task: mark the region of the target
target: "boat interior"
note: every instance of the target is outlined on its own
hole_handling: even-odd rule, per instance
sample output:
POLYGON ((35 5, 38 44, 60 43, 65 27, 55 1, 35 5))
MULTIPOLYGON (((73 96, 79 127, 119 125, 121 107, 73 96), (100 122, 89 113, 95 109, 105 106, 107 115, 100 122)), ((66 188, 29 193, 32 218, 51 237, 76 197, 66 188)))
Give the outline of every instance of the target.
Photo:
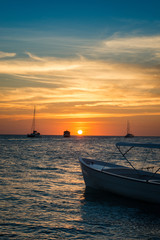
POLYGON ((147 181, 150 182, 160 184, 160 174, 152 172, 145 171, 131 168, 132 167, 127 167, 110 163, 107 163, 90 159, 87 159, 83 158, 83 161, 92 168, 99 171, 103 172, 117 175, 130 178, 147 181))

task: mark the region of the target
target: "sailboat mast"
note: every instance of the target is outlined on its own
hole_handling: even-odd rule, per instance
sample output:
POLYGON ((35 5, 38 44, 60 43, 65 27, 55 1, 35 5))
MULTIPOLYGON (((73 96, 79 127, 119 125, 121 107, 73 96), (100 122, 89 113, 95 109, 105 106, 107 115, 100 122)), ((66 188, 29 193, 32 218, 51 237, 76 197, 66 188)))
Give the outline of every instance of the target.
POLYGON ((127 134, 131 133, 130 132, 130 125, 128 120, 127 122, 127 134))
POLYGON ((33 125, 33 129, 35 132, 35 112, 36 110, 34 105, 34 115, 33 122, 34 120, 33 125))
POLYGON ((32 126, 32 131, 35 131, 35 115, 36 109, 34 105, 34 107, 33 119, 32 126))

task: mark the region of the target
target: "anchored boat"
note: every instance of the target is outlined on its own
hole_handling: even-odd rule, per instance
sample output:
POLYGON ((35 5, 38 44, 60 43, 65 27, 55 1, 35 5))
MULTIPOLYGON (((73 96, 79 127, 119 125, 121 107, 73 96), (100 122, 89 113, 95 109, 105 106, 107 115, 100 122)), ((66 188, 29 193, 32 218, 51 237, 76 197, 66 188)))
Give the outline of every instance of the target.
POLYGON ((127 125, 127 135, 126 133, 125 138, 133 138, 134 136, 130 131, 130 124, 128 120, 127 125))
POLYGON ((141 170, 136 169, 133 165, 127 158, 126 154, 134 148, 160 149, 160 144, 145 144, 135 143, 117 142, 116 146, 119 152, 124 159, 129 165, 129 167, 124 166, 111 163, 108 163, 91 159, 83 158, 79 158, 84 180, 87 187, 90 187, 96 189, 108 191, 113 193, 134 199, 160 204, 160 166, 153 172, 141 170), (122 150, 124 146, 125 150, 122 150))
POLYGON ((40 137, 40 133, 35 130, 35 116, 36 110, 34 106, 33 120, 32 124, 31 133, 26 135, 28 136, 26 137, 30 137, 34 138, 37 137, 35 138, 40 137))
POLYGON ((63 136, 66 137, 70 137, 70 131, 66 130, 66 132, 65 130, 63 136))

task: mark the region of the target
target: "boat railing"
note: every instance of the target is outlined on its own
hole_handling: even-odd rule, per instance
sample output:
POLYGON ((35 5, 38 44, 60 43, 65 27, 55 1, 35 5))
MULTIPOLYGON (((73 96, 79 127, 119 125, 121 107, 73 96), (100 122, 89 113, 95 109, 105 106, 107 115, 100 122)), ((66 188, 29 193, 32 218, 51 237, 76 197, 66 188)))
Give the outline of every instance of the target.
POLYGON ((151 176, 152 177, 148 177, 150 178, 146 181, 152 180, 156 174, 157 174, 160 169, 159 167, 151 176))
POLYGON ((156 144, 148 143, 144 144, 138 143, 132 143, 128 142, 130 143, 124 142, 118 142, 116 145, 117 148, 121 154, 130 166, 136 171, 139 176, 142 175, 144 170, 146 169, 147 171, 151 170, 152 168, 152 172, 150 171, 150 175, 149 173, 147 180, 145 181, 149 181, 154 178, 156 174, 160 171, 160 167, 158 167, 158 169, 154 171, 153 171, 155 168, 155 166, 149 166, 145 168, 143 166, 140 170, 135 168, 131 162, 126 156, 127 153, 132 149, 138 147, 143 148, 147 148, 152 150, 153 149, 159 149, 160 151, 160 144, 156 144), (129 147, 123 151, 122 152, 121 147, 129 147))
POLYGON ((148 181, 151 183, 153 183, 160 184, 160 180, 158 179, 152 179, 148 181))
MULTIPOLYGON (((160 168, 156 169, 158 168, 155 166, 150 166, 144 167, 144 166, 140 168, 136 168, 132 163, 133 160, 129 160, 127 156, 126 156, 128 152, 132 149, 136 147, 142 147, 146 148, 149 147, 149 149, 154 148, 160 149, 160 144, 147 144, 131 143, 122 142, 118 143, 117 142, 116 146, 118 150, 121 155, 126 161, 134 172, 135 172, 135 175, 139 178, 144 178, 144 173, 145 175, 146 181, 148 181, 154 178, 156 174, 160 171, 160 168), (119 148, 122 146, 123 147, 128 147, 127 149, 123 149, 119 148), (145 171, 147 171, 147 174, 145 174, 145 171)), ((100 171, 106 171, 109 169, 106 169, 105 164, 100 171)), ((146 157, 145 161, 147 159, 146 157)), ((113 153, 112 156, 113 158, 113 153)), ((127 170, 127 167, 126 168, 127 170)))

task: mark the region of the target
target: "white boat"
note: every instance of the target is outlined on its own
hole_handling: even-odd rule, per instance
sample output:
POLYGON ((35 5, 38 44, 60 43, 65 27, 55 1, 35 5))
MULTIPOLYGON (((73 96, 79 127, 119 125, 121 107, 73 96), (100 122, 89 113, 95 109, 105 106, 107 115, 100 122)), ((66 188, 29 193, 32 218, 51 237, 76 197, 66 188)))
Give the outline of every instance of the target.
POLYGON ((26 135, 28 136, 27 137, 35 138, 40 137, 40 133, 39 132, 35 130, 35 114, 36 110, 34 106, 33 120, 32 124, 31 133, 26 135))
POLYGON ((157 203, 160 204, 160 176, 159 172, 160 168, 159 165, 156 170, 153 172, 141 170, 136 169, 132 164, 127 158, 126 155, 131 149, 139 147, 141 148, 160 149, 160 144, 148 144, 132 143, 120 142, 116 144, 116 146, 121 154, 130 166, 130 167, 108 163, 91 159, 83 158, 79 158, 84 180, 87 187, 90 187, 95 189, 108 191, 122 196, 153 203, 157 203), (122 150, 124 146, 126 151, 122 150))

